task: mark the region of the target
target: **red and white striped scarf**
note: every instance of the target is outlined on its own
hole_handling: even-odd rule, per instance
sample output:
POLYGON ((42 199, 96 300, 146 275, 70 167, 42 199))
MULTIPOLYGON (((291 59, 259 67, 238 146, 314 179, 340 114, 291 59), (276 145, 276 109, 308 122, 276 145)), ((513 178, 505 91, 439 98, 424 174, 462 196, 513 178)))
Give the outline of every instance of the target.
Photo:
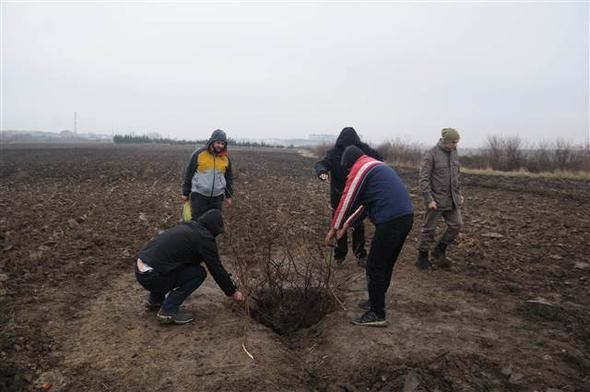
POLYGON ((362 155, 353 165, 347 178, 345 188, 340 199, 340 201, 335 213, 331 225, 336 230, 341 229, 345 222, 354 220, 363 210, 365 206, 360 206, 354 213, 350 214, 350 211, 367 176, 371 169, 379 165, 383 165, 384 163, 366 155, 362 155))

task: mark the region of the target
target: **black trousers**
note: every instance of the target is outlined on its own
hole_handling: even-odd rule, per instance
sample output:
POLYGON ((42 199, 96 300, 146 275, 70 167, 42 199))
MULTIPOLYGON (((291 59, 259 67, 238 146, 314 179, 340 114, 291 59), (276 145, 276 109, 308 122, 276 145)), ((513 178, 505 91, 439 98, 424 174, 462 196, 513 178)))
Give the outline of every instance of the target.
POLYGON ((370 249, 367 261, 366 270, 367 283, 371 310, 381 317, 385 317, 385 295, 390 285, 393 268, 396 261, 413 224, 413 214, 409 214, 392 220, 382 224, 376 225, 376 231, 370 249))
POLYGON ((193 191, 190 195, 192 216, 192 220, 197 220, 202 214, 211 209, 217 209, 222 210, 223 202, 225 197, 222 195, 214 197, 209 197, 199 194, 193 191))
MULTIPOLYGON (((366 257, 367 253, 365 247, 365 234, 364 221, 360 220, 355 223, 352 228, 352 246, 353 254, 357 257, 366 257)), ((337 242, 336 247, 334 251, 334 258, 344 259, 346 257, 348 249, 348 236, 346 232, 337 242)))
POLYGON ((165 275, 153 270, 141 273, 135 265, 135 272, 137 281, 146 289, 150 292, 150 298, 153 303, 161 303, 166 311, 177 311, 179 307, 190 294, 196 290, 203 282, 208 274, 203 266, 195 264, 185 264, 181 267, 176 269, 165 275))

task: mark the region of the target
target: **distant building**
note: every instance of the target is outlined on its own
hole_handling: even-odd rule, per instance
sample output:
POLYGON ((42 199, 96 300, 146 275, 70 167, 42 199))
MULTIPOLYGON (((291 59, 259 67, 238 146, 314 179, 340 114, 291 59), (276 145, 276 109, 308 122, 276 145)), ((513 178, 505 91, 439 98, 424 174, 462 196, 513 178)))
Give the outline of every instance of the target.
POLYGON ((312 146, 324 144, 332 144, 336 142, 337 135, 325 134, 309 134, 307 138, 272 138, 262 139, 263 142, 272 145, 297 146, 312 146))
POLYGON ((63 138, 73 138, 75 135, 75 133, 69 130, 63 130, 58 134, 63 138))
POLYGON ((308 140, 313 144, 334 144, 337 138, 337 135, 331 134, 312 134, 308 135, 308 140))

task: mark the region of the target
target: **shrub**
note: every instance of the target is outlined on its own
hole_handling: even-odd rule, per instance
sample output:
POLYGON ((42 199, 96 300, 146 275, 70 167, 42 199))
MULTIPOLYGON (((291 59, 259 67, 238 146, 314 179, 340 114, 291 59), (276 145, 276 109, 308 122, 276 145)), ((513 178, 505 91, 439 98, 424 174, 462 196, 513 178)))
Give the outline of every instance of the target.
POLYGON ((512 171, 520 169, 523 165, 524 161, 524 154, 522 148, 522 141, 519 136, 507 137, 489 135, 487 139, 487 143, 486 154, 489 166, 494 170, 507 171, 512 171))
POLYGON ((320 158, 320 159, 326 156, 327 151, 335 145, 332 144, 321 144, 310 147, 310 149, 314 155, 320 158))
POLYGON ((423 146, 418 143, 413 143, 397 138, 395 139, 386 141, 378 146, 377 149, 383 156, 385 160, 392 163, 396 166, 406 166, 415 167, 419 166, 424 150, 423 146))

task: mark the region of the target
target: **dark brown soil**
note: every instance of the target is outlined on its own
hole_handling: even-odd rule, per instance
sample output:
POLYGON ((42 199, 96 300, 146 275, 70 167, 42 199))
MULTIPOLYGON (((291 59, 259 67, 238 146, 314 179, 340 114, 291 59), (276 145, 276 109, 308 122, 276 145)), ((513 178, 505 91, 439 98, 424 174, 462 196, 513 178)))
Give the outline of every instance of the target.
POLYGON ((331 294, 326 290, 322 291, 318 290, 309 290, 306 292, 296 289, 286 289, 281 291, 261 290, 253 294, 254 303, 250 311, 252 317, 257 321, 269 327, 275 332, 280 335, 290 337, 296 332, 302 329, 313 327, 324 318, 326 314, 333 310, 335 306, 335 301, 331 294))
MULTIPOLYGON (((253 291, 247 305, 263 306, 265 271, 261 263, 286 255, 295 262, 328 261, 331 286, 318 303, 331 305, 316 313, 313 300, 307 309, 316 317, 297 330, 281 320, 275 329, 259 323, 225 297, 210 277, 187 302, 186 308, 196 313, 197 321, 185 326, 158 325, 153 314, 142 310, 144 292, 134 279, 132 268, 135 253, 152 235, 177 223, 180 217, 180 177, 191 148, 162 146, 120 147, 79 147, 71 148, 6 148, 0 150, 0 390, 103 391, 194 391, 198 390, 263 391, 291 390, 306 391, 590 391, 590 223, 588 182, 475 176, 464 177, 465 229, 457 244, 448 250, 454 264, 450 270, 418 271, 413 265, 423 209, 413 170, 399 170, 417 206, 416 223, 398 262, 388 296, 389 328, 375 329, 352 326, 350 319, 361 311, 355 305, 367 295, 364 274, 351 257, 340 267, 330 265, 330 251, 321 245, 330 217, 327 185, 316 180, 311 169, 315 160, 290 151, 231 150, 237 189, 234 207, 224 210, 227 232, 220 241, 222 260, 243 287, 253 291)), ((262 311, 278 315, 284 314, 271 307, 262 311)), ((285 302, 292 312, 300 302, 285 302)), ((291 313, 288 320, 300 317, 291 313)))

